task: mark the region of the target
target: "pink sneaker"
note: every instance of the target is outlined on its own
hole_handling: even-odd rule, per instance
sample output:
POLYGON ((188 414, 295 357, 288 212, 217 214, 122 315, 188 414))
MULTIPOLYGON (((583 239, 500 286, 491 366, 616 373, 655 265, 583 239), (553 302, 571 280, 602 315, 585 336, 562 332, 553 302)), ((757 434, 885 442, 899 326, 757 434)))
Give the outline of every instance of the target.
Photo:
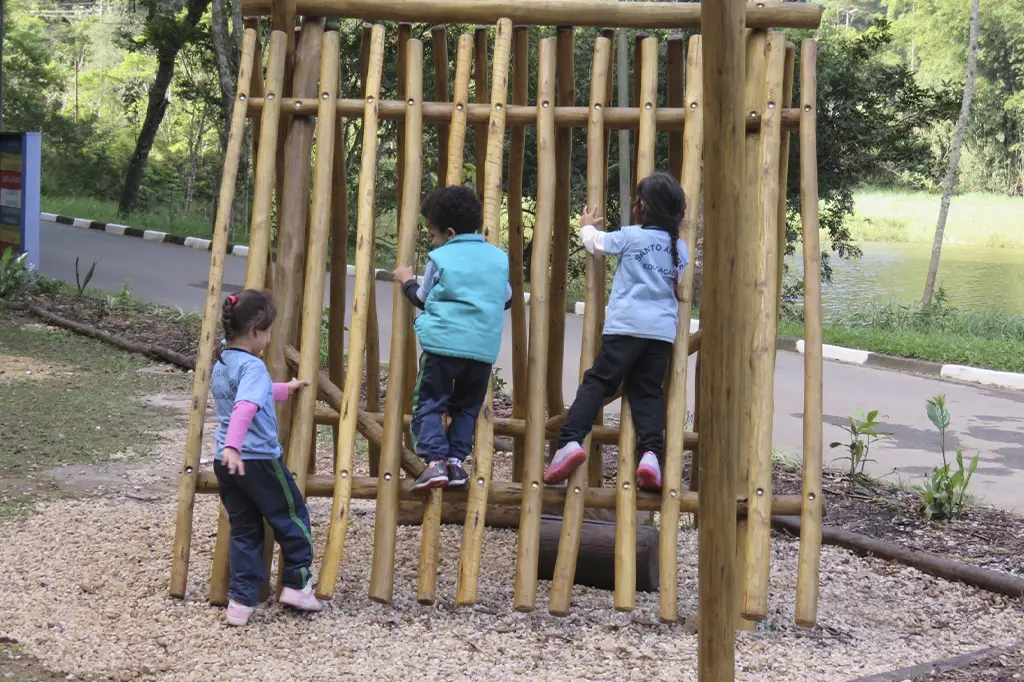
POLYGON ((544 473, 543 478, 545 484, 555 484, 566 480, 573 471, 586 461, 587 455, 578 442, 572 441, 557 450, 551 462, 544 473))
POLYGON ((321 611, 324 605, 316 598, 311 580, 309 580, 303 589, 299 590, 294 588, 284 587, 278 601, 282 604, 285 604, 299 610, 306 611, 321 611))
POLYGON ((654 453, 648 451, 642 456, 641 461, 636 473, 637 484, 640 489, 656 492, 661 490, 663 482, 659 463, 657 457, 654 453))
POLYGON ((254 607, 249 607, 230 599, 227 610, 226 617, 227 624, 231 626, 245 626, 254 611, 254 607))

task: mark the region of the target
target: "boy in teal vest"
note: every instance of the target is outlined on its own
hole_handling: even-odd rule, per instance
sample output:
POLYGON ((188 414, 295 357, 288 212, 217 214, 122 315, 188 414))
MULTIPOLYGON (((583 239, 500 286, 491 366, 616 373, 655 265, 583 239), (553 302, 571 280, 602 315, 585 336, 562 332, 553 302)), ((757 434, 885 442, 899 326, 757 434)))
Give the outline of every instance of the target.
POLYGON ((469 477, 463 465, 472 450, 475 425, 501 345, 505 311, 511 304, 508 257, 502 250, 486 242, 480 233, 483 209, 473 189, 465 185, 433 189, 422 201, 421 212, 434 245, 420 285, 411 267, 399 265, 392 274, 411 303, 422 311, 413 323, 422 352, 414 397, 414 409, 411 428, 417 454, 428 464, 413 484, 412 491, 465 486, 469 477), (445 413, 451 418, 446 434, 442 420, 445 413))

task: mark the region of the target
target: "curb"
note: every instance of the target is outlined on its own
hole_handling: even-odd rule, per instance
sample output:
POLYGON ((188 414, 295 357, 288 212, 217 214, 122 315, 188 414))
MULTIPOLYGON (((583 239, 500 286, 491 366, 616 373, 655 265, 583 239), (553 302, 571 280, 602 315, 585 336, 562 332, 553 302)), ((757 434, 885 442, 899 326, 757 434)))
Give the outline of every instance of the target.
MULTIPOLYGON (((989 386, 1024 391, 1024 374, 1006 372, 910 358, 903 358, 867 351, 823 344, 823 358, 827 360, 882 369, 989 386)), ((177 245, 209 252, 213 248, 210 240, 194 237, 185 237, 162 232, 47 213, 40 213, 41 220, 123 236, 140 238, 151 242, 177 245)), ((776 349, 804 354, 805 340, 786 337, 779 337, 776 349)), ((565 313, 583 317, 586 306, 584 302, 567 301, 565 313)), ((248 246, 228 245, 226 253, 233 256, 248 257, 248 246)), ((391 271, 375 268, 373 277, 377 281, 392 281, 391 271)), ((699 320, 690 319, 690 334, 695 333, 699 328, 699 320)), ((355 267, 351 264, 347 266, 347 276, 355 276, 355 267)), ((529 303, 530 295, 527 291, 524 295, 524 302, 529 303)))

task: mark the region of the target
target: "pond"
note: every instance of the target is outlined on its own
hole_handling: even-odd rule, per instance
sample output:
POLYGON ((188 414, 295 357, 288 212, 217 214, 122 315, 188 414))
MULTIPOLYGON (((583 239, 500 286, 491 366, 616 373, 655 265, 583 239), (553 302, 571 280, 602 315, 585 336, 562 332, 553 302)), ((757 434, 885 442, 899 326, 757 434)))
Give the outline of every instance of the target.
MULTIPOLYGON (((823 287, 822 296, 825 313, 855 309, 873 302, 893 302, 906 304, 921 300, 931 251, 931 244, 862 242, 863 257, 852 260, 841 260, 832 256, 833 282, 823 287)), ((949 296, 951 304, 965 311, 995 311, 1024 316, 1024 250, 978 247, 944 244, 937 282, 949 296)), ((789 277, 802 276, 802 255, 798 253, 785 259, 790 269, 789 277)))

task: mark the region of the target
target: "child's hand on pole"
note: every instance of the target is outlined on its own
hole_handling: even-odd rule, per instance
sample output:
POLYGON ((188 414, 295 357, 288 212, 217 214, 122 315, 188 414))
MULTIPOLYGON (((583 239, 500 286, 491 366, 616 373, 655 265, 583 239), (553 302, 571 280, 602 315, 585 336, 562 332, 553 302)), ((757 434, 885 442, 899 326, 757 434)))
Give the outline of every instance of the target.
POLYGON ((411 266, 406 266, 402 265, 395 268, 392 273, 394 281, 403 284, 411 280, 415 279, 415 274, 411 266))
POLYGON ((312 383, 308 380, 293 379, 286 384, 289 391, 289 394, 293 394, 298 388, 308 386, 312 383))
POLYGON ((581 227, 592 226, 596 228, 601 226, 605 220, 599 216, 597 206, 592 210, 588 207, 584 207, 580 220, 581 227))

